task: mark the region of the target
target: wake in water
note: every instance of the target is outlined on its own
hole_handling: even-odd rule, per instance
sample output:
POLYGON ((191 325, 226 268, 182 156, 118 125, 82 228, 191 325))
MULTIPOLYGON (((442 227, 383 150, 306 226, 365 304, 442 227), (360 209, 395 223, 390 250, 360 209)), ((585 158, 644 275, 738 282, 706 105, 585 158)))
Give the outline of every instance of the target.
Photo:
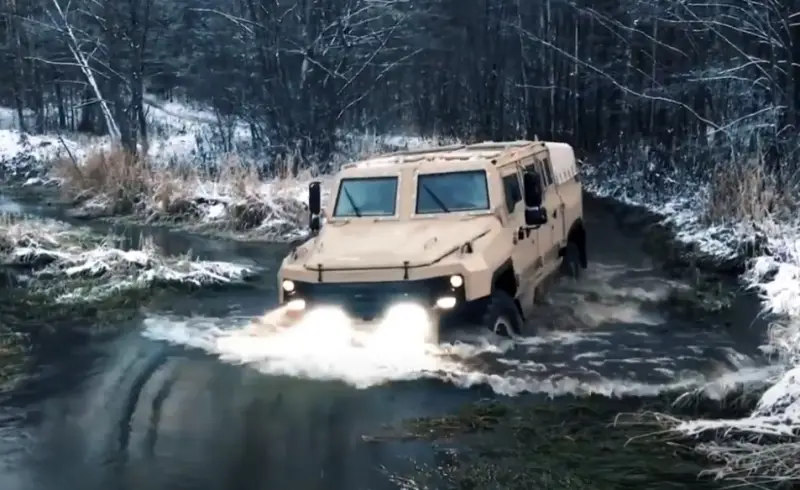
POLYGON ((728 347, 714 346, 711 338, 706 346, 688 344, 679 334, 654 338, 648 332, 635 330, 550 332, 538 337, 522 338, 515 343, 488 332, 456 332, 437 343, 428 342, 428 326, 408 322, 371 330, 360 329, 332 312, 326 312, 292 327, 275 326, 278 312, 258 319, 235 319, 150 317, 146 321, 145 337, 201 349, 228 363, 246 365, 266 374, 341 381, 358 388, 365 388, 390 382, 420 379, 439 379, 464 388, 488 384, 497 394, 543 393, 553 396, 569 394, 587 394, 651 396, 666 391, 691 389, 712 382, 718 383, 715 390, 724 395, 724 387, 745 378, 757 377, 761 368, 728 347))
POLYGON ((672 291, 690 286, 655 275, 650 267, 635 268, 623 263, 595 263, 580 281, 563 281, 550 293, 548 304, 542 305, 530 321, 538 330, 537 335, 510 342, 483 329, 446 332, 437 342, 430 342, 430 325, 406 316, 398 323, 374 330, 360 330, 331 310, 292 327, 281 327, 284 312, 277 310, 260 318, 221 319, 152 317, 146 320, 146 337, 201 349, 229 363, 247 365, 265 374, 341 381, 361 389, 394 381, 435 378, 462 387, 488 385, 498 394, 542 393, 554 396, 569 394, 586 394, 650 396, 667 391, 684 391, 706 386, 712 396, 722 396, 730 385, 764 377, 765 363, 740 353, 731 338, 722 331, 677 324, 665 317, 661 305, 672 291))

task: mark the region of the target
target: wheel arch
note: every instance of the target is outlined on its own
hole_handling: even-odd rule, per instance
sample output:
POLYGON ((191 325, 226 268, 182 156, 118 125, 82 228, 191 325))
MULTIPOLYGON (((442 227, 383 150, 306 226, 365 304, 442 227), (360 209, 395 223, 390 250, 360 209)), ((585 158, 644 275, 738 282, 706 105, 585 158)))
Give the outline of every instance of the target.
POLYGON ((585 269, 588 265, 587 240, 585 228, 582 219, 578 218, 571 226, 567 235, 567 244, 574 243, 577 247, 579 251, 581 267, 585 269))
POLYGON ((525 317, 518 299, 517 294, 519 287, 519 280, 513 265, 513 261, 509 258, 492 273, 492 285, 491 294, 498 290, 508 294, 513 301, 521 317, 525 317))

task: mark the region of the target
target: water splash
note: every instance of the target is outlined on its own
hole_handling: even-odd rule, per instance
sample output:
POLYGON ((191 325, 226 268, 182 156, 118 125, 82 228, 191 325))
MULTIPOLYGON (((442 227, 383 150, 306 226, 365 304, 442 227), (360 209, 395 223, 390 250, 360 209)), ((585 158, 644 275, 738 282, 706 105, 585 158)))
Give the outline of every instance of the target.
MULTIPOLYGON (((231 319, 150 317, 146 321, 145 337, 203 350, 227 363, 245 365, 265 374, 343 382, 357 388, 366 388, 392 382, 422 379, 436 379, 464 388, 486 386, 498 394, 513 396, 523 393, 539 393, 551 396, 599 394, 609 396, 652 396, 663 392, 699 388, 717 379, 735 379, 735 369, 705 373, 700 369, 678 369, 669 364, 676 360, 664 355, 646 356, 653 351, 626 345, 617 356, 630 356, 629 352, 641 350, 640 363, 622 362, 609 352, 611 331, 550 332, 536 338, 524 338, 515 343, 488 332, 460 332, 437 342, 430 342, 428 327, 405 322, 388 329, 363 329, 330 312, 291 327, 280 326, 280 310, 254 320, 246 318, 231 319), (636 378, 636 371, 646 370, 649 378, 636 378)), ((701 364, 706 353, 702 351, 694 357, 701 364)), ((691 351, 684 347, 682 357, 689 357, 691 351)))

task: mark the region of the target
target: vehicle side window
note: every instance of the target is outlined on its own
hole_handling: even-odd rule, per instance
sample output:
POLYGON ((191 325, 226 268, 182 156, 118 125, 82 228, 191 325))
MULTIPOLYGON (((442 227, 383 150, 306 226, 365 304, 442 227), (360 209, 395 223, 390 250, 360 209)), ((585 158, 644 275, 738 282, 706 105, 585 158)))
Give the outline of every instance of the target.
POLYGON ((534 172, 537 174, 540 180, 543 187, 547 187, 548 184, 542 171, 541 163, 538 159, 534 160, 529 169, 529 171, 534 172))
POLYGON ((543 161, 543 166, 545 177, 547 181, 547 185, 554 183, 554 178, 552 166, 550 158, 545 158, 543 161))
POLYGON ((505 198, 508 212, 513 213, 517 203, 522 202, 522 196, 521 187, 517 173, 513 173, 513 174, 503 177, 503 182, 505 193, 505 198))

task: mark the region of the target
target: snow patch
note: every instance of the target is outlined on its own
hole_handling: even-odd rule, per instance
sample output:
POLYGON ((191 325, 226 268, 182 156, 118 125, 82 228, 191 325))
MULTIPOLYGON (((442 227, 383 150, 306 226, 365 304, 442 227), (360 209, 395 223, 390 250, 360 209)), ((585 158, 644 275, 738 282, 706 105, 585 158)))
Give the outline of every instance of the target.
POLYGON ((225 262, 191 260, 189 256, 171 257, 162 255, 152 242, 144 239, 141 248, 134 250, 125 250, 115 246, 119 240, 113 236, 101 237, 59 221, 18 216, 0 215, 0 265, 27 271, 27 287, 52 292, 56 295, 56 301, 65 303, 107 298, 119 292, 147 288, 157 285, 174 285, 199 287, 246 282, 259 272, 251 267, 225 262))

